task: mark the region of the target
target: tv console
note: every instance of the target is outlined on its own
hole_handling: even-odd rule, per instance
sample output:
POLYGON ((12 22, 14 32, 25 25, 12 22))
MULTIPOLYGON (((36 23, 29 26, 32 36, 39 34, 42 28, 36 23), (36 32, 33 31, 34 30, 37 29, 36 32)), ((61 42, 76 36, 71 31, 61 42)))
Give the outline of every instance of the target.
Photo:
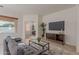
POLYGON ((65 44, 64 41, 64 37, 65 35, 64 34, 60 34, 52 33, 46 33, 46 39, 50 39, 54 40, 59 41, 63 44, 65 44))

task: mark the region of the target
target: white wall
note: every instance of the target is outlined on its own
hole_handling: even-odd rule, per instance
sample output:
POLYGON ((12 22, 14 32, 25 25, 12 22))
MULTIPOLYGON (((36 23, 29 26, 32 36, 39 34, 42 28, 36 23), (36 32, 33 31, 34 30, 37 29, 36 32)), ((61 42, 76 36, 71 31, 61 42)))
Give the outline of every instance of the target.
POLYGON ((17 32, 20 37, 23 38, 23 16, 21 16, 20 18, 19 16, 17 27, 17 32))
POLYGON ((42 23, 42 16, 40 14, 38 17, 38 36, 41 37, 42 35, 42 27, 40 26, 42 23))
POLYGON ((46 28, 46 32, 51 33, 59 33, 59 31, 49 31, 48 28, 48 23, 51 22, 60 21, 64 20, 65 22, 65 33, 64 31, 65 35, 65 43, 71 45, 76 46, 76 24, 77 26, 75 19, 76 21, 76 7, 74 7, 72 8, 66 9, 58 12, 47 15, 43 17, 43 23, 44 21, 47 25, 46 28))
MULTIPOLYGON (((37 38, 38 37, 38 15, 26 15, 23 17, 23 39, 25 39, 25 34, 27 34, 28 35, 29 32, 25 32, 25 25, 26 23, 30 23, 31 26, 33 23, 35 24, 36 35, 35 38, 37 38)), ((30 31, 31 32, 31 31, 30 31)))
POLYGON ((77 11, 77 52, 79 52, 79 5, 76 5, 77 11))

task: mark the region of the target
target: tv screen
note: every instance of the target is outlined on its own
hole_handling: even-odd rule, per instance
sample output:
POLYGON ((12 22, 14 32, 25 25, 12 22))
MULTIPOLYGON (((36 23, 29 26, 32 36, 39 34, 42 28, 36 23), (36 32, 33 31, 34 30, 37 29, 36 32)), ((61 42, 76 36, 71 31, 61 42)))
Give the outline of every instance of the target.
POLYGON ((59 30, 57 31, 63 30, 64 32, 64 21, 58 21, 56 22, 50 22, 49 25, 49 30, 59 30))

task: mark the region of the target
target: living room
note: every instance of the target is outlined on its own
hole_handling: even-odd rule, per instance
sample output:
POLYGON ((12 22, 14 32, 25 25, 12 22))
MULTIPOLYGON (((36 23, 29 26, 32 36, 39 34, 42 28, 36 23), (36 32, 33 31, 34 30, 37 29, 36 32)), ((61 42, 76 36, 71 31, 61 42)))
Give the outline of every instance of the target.
MULTIPOLYGON (((49 4, 51 5, 47 4, 30 4, 26 5, 28 4, 19 5, 21 4, 17 5, 19 4, 15 5, 11 4, 12 5, 8 4, 1 4, 0 7, 0 20, 5 19, 3 18, 7 19, 6 21, 10 21, 11 18, 11 22, 15 22, 11 24, 15 25, 15 29, 13 29, 15 31, 12 31, 12 29, 13 27, 8 29, 10 29, 8 32, 8 34, 5 30, 1 31, 0 32, 3 32, 1 33, 0 34, 0 53, 2 56, 4 52, 3 51, 4 44, 3 43, 4 39, 8 36, 11 36, 13 38, 20 38, 22 39, 22 43, 23 42, 28 45, 29 45, 29 39, 30 41, 32 40, 36 40, 42 38, 40 39, 47 42, 50 44, 45 43, 50 46, 48 48, 49 51, 45 52, 44 55, 45 53, 49 55, 53 55, 57 54, 55 55, 71 54, 71 55, 75 54, 79 54, 78 51, 79 53, 79 48, 78 43, 79 45, 79 38, 78 40, 79 36, 78 37, 79 33, 79 30, 78 32, 79 28, 78 26, 79 20, 78 21, 79 10, 78 12, 79 8, 79 5, 77 4, 49 4), (63 41, 58 40, 60 41, 56 40, 57 37, 61 35, 62 33, 63 35, 62 34, 63 38, 61 40, 63 41), (51 34, 53 38, 54 37, 55 38, 49 39, 48 38, 51 34), (55 26, 55 28, 52 24, 55 23, 53 24, 58 24, 56 28, 56 25, 55 26), (62 29, 60 24, 64 25, 63 26, 62 29), (40 25, 45 25, 44 27, 40 25), (61 43, 65 42, 64 43, 64 44, 61 43), (51 25, 50 23, 51 23, 52 23, 51 25), (60 26, 58 26, 59 24, 60 26), (12 21, 13 20, 15 21, 12 21), (53 29, 54 28, 56 29, 53 29), (11 33, 10 31, 11 30, 11 33)), ((4 23, 3 21, 2 25, 4 23)), ((8 22, 4 22, 6 23, 8 22)), ((36 48, 36 45, 35 46, 36 48)))

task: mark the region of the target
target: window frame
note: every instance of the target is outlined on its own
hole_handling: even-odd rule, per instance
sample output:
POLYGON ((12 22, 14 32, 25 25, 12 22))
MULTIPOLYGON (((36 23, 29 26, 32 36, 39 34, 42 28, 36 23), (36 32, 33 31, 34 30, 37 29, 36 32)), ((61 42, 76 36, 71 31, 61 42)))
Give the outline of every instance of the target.
POLYGON ((0 20, 3 21, 14 22, 15 24, 15 32, 13 33, 17 33, 17 28, 18 22, 18 18, 13 17, 5 16, 0 15, 0 20))

